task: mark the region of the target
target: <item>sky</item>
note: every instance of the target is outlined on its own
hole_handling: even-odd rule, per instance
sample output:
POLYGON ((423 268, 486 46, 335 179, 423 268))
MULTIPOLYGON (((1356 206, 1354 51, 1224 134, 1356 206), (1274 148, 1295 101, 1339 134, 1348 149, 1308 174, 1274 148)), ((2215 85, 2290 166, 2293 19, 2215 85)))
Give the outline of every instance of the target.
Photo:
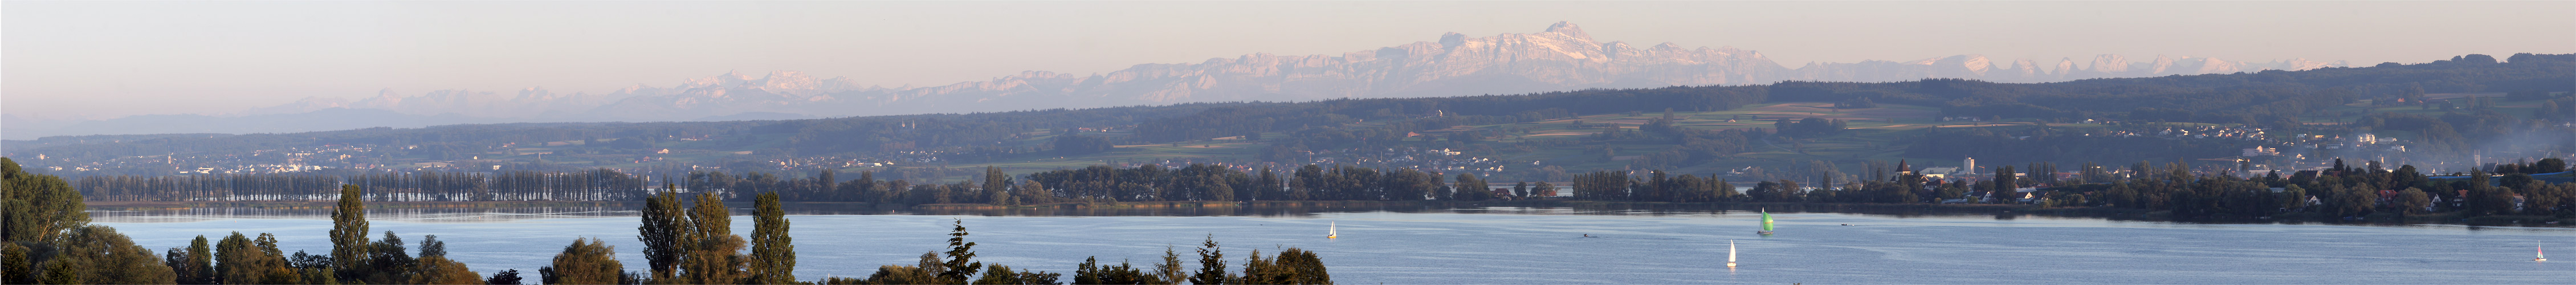
POLYGON ((98 119, 144 114, 221 114, 313 97, 364 98, 385 90, 407 95, 450 89, 509 91, 538 86, 558 93, 605 92, 638 84, 667 87, 686 79, 736 72, 756 75, 786 69, 822 77, 845 76, 863 85, 936 86, 1038 70, 1082 74, 1101 73, 1146 63, 1188 63, 1247 54, 1338 54, 1436 39, 1446 31, 1475 36, 1537 32, 1558 21, 1574 22, 1599 41, 1753 49, 1792 69, 1808 62, 1900 61, 1964 54, 2042 62, 2117 53, 2142 62, 2159 54, 2260 62, 2296 58, 2354 63, 2423 62, 2465 54, 2576 53, 2576 1, 2465 2, 2337 1, 2255 2, 2166 1, 1636 2, 1327 2, 1077 2, 443 1, 0 1, 0 113, 21 118, 98 119))

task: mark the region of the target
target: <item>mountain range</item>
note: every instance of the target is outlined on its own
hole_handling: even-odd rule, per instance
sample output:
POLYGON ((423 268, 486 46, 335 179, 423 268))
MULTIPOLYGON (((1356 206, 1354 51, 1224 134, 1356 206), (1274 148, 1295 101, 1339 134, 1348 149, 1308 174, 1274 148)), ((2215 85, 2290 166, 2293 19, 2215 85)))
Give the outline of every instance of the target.
POLYGON ((1622 42, 1598 42, 1573 23, 1557 22, 1541 32, 1475 37, 1451 32, 1429 41, 1337 54, 1303 55, 1254 54, 1189 63, 1154 63, 1087 75, 1031 70, 988 80, 922 87, 859 86, 846 77, 821 78, 789 70, 755 76, 737 73, 687 80, 669 87, 635 86, 604 93, 558 93, 535 87, 510 92, 445 90, 409 95, 389 90, 361 99, 315 98, 221 115, 150 115, 91 121, 49 121, 10 117, 7 139, 30 139, 43 136, 103 134, 296 132, 371 127, 411 127, 464 123, 751 120, 1094 107, 1228 101, 1299 101, 1341 98, 1421 97, 1527 93, 1578 89, 1761 84, 1792 80, 1878 82, 1939 78, 1958 78, 2017 83, 2049 82, 2098 78, 2163 76, 2342 67, 2348 63, 2292 59, 2257 63, 2213 58, 2158 56, 2143 62, 2117 55, 2098 55, 2081 66, 2071 57, 2044 67, 2026 58, 2004 63, 1979 55, 1960 55, 1899 62, 1809 63, 1794 69, 1783 66, 1757 52, 1730 47, 1684 47, 1670 42, 1641 47, 1622 42))

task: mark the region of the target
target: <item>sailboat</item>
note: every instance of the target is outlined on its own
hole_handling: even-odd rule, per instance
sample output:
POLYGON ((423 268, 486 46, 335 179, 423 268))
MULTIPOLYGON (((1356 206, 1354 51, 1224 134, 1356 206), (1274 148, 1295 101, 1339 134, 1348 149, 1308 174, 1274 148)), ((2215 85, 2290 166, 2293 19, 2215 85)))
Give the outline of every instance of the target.
POLYGON ((1736 256, 1737 256, 1736 247, 1733 240, 1730 240, 1729 245, 1729 253, 1727 261, 1726 266, 1730 268, 1737 267, 1736 256))
POLYGON ((1333 222, 1328 228, 1328 232, 1327 239, 1337 239, 1338 235, 1337 222, 1333 222))
POLYGON ((1765 235, 1774 234, 1774 221, 1765 208, 1762 213, 1761 230, 1757 233, 1765 235))
POLYGON ((2545 251, 2541 248, 2540 244, 2536 240, 2535 245, 2536 257, 2533 261, 2548 261, 2545 257, 2545 251))

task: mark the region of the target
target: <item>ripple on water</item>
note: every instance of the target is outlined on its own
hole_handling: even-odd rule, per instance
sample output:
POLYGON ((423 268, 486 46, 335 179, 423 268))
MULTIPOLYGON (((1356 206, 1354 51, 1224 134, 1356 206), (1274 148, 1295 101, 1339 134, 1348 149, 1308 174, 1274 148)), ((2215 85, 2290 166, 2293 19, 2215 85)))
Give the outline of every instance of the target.
MULTIPOLYGON (((1753 235, 1755 215, 1691 213, 1663 215, 1566 215, 1571 209, 1481 209, 1512 214, 1368 212, 1269 217, 1026 217, 879 215, 791 215, 799 256, 798 277, 865 276, 880 265, 911 264, 923 252, 942 250, 951 219, 965 221, 981 260, 1027 270, 1066 273, 1088 256, 1113 264, 1125 259, 1141 266, 1157 261, 1167 245, 1193 263, 1195 245, 1213 234, 1236 267, 1256 248, 1268 255, 1288 246, 1309 249, 1323 257, 1340 284, 1495 283, 1524 284, 1603 283, 2561 283, 2576 264, 2527 262, 2532 240, 2576 249, 2576 231, 2562 229, 2297 225, 2206 225, 2023 217, 2004 221, 1982 216, 1905 218, 1846 214, 1778 213, 1782 235, 1753 235), (1744 266, 1730 270, 1723 266, 1727 241, 1735 240, 1744 266), (1327 223, 1339 223, 1342 239, 1321 239, 1327 223)), ((449 243, 450 256, 484 273, 513 268, 530 273, 576 237, 597 237, 616 247, 629 270, 643 267, 633 216, 615 216, 609 208, 533 213, 416 213, 407 219, 372 221, 373 231, 395 231, 416 245, 420 235, 434 234, 449 243)), ((128 215, 98 223, 116 227, 150 249, 184 246, 195 234, 217 238, 229 231, 277 233, 286 251, 327 252, 328 220, 229 213, 222 215, 128 215)), ((735 233, 750 233, 750 217, 736 216, 735 233)))

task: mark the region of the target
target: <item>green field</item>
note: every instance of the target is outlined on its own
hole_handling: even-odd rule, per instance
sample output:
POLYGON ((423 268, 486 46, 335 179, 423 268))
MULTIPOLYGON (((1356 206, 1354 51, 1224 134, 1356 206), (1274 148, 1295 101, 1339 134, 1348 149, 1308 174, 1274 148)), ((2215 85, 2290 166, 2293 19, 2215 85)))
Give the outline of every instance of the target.
MULTIPOLYGON (((1697 174, 1719 173, 1750 166, 1773 168, 1801 161, 1831 161, 1845 168, 1860 167, 1862 161, 1928 160, 1932 158, 1903 157, 1908 139, 1928 128, 2011 128, 2035 125, 2025 120, 2008 118, 2001 122, 1939 122, 1937 107, 1894 104, 1865 109, 1834 109, 1831 103, 1793 102, 1750 105, 1733 110, 1671 113, 1679 127, 1694 129, 1770 128, 1774 119, 1828 118, 1848 121, 1845 133, 1825 137, 1798 139, 1793 142, 1755 145, 1733 158, 1666 171, 1697 174)), ((1610 125, 1633 129, 1667 115, 1661 111, 1588 115, 1526 123, 1460 126, 1421 132, 1430 133, 1480 129, 1507 135, 1486 138, 1477 144, 1506 145, 1558 145, 1523 150, 1518 147, 1491 147, 1491 153, 1469 153, 1465 155, 1504 161, 1506 166, 1526 166, 1535 161, 1576 172, 1627 167, 1628 161, 1605 159, 1584 149, 1606 145, 1620 149, 1615 156, 1650 154, 1672 147, 1669 142, 1649 140, 1582 141, 1610 125)), ((930 163, 897 163, 896 167, 943 167, 962 170, 996 167, 1013 174, 1121 163, 1138 164, 1172 161, 1251 163, 1266 143, 1231 137, 1149 145, 1120 145, 1105 153, 1074 156, 1025 155, 1020 157, 956 158, 930 163)), ((668 160, 703 163, 771 157, 753 153, 761 149, 780 149, 788 137, 758 138, 753 145, 721 145, 716 141, 686 141, 662 145, 673 153, 651 155, 668 160)), ((492 152, 493 158, 532 158, 539 155, 554 163, 595 164, 600 167, 643 167, 659 162, 631 163, 632 155, 539 154, 561 147, 582 145, 583 141, 563 141, 515 148, 518 156, 492 152)), ((2342 124, 2358 117, 2343 115, 2389 112, 2439 117, 2446 111, 2413 107, 2376 107, 2364 100, 2298 118, 2309 124, 2342 124)), ((2429 94, 2434 100, 2492 96, 2500 113, 2527 117, 2541 100, 2504 101, 2499 93, 2485 94, 2429 94)), ((1005 145, 1038 146, 1054 138, 1044 130, 1032 130, 1027 139, 1005 145)), ((2052 128, 2100 128, 2101 124, 2051 123, 2052 128)), ((839 169, 845 173, 884 169, 888 167, 856 167, 839 169)), ((956 181, 975 171, 957 171, 942 180, 956 181)), ((1124 130, 1086 135, 1125 136, 1124 130)), ((1262 136, 1274 139, 1288 134, 1273 131, 1262 136)), ((2412 135, 2393 131, 2383 134, 2402 137, 2412 135)), ((1358 123, 1351 127, 1367 127, 1380 123, 1358 123)), ((2171 123, 2180 126, 2217 124, 2171 123)))
MULTIPOLYGON (((1869 160, 1895 161, 1903 158, 1904 138, 1926 128, 2016 127, 2033 125, 2026 122, 1938 122, 1938 109, 1933 107, 1890 104, 1868 109, 1831 109, 1829 103, 1797 102, 1753 105, 1733 110, 1701 112, 1674 112, 1679 127, 1698 129, 1771 128, 1771 119, 1812 117, 1849 120, 1847 133, 1833 136, 1803 139, 1794 144, 1758 146, 1733 158, 1669 171, 1701 174, 1716 173, 1749 166, 1780 166, 1794 161, 1827 160, 1850 166, 1869 160)), ((1148 145, 1122 145, 1106 153, 1067 157, 1024 158, 993 162, 953 163, 945 165, 951 168, 997 167, 1014 174, 1127 162, 1187 161, 1251 163, 1265 143, 1228 138, 1148 145)), ((1507 136, 1487 138, 1486 144, 1515 144, 1526 141, 1576 141, 1600 132, 1602 123, 1633 129, 1665 114, 1664 113, 1602 114, 1526 123, 1460 126, 1445 130, 1519 130, 1507 136), (1576 128, 1575 121, 1590 125, 1576 128)), ((1603 145, 1599 143, 1584 143, 1579 146, 1552 147, 1521 151, 1499 147, 1500 153, 1470 153, 1466 155, 1506 161, 1506 165, 1526 166, 1532 160, 1574 171, 1621 168, 1629 161, 1603 160, 1596 154, 1585 154, 1582 147, 1603 145)), ((1607 145, 1624 149, 1619 156, 1653 153, 1671 147, 1668 143, 1657 141, 1618 140, 1607 145)), ((1052 137, 1040 136, 1021 142, 1032 145, 1042 143, 1052 137)), ((2060 127, 2100 127, 2094 124, 2051 124, 2060 127)), ((850 168, 842 172, 873 170, 878 168, 850 168)), ((1263 135, 1274 138, 1286 134, 1274 132, 1263 135)), ((947 179, 962 179, 967 177, 953 176, 947 179)))

